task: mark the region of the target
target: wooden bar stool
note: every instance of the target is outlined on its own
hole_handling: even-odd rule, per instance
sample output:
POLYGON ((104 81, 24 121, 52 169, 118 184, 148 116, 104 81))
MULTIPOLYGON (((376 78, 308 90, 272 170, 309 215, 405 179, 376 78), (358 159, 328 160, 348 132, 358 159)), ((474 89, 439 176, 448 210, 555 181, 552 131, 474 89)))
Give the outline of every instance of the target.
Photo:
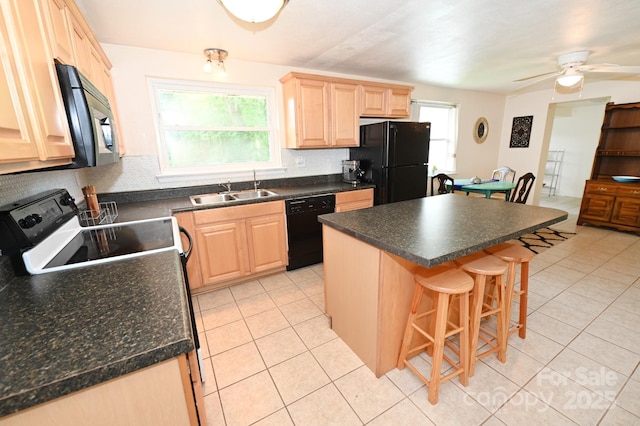
POLYGON ((449 263, 430 268, 419 268, 414 275, 415 281, 415 287, 410 311, 397 365, 397 369, 403 369, 405 365, 425 383, 428 388, 428 399, 431 404, 437 404, 440 383, 459 375, 460 381, 464 386, 468 386, 468 364, 469 360, 468 351, 469 338, 468 333, 468 315, 469 293, 473 287, 473 279, 465 273, 455 268, 454 264, 449 263), (410 363, 408 358, 426 349, 430 350, 432 358, 432 366, 429 380, 425 377, 410 363), (451 295, 458 295, 460 316, 458 325, 448 319, 450 300, 451 295), (433 298, 433 303, 428 311, 421 313, 417 313, 426 290, 433 298), (442 359, 445 359, 455 370, 447 375, 441 376, 442 359), (445 345, 454 351, 459 357, 458 364, 444 352, 445 345), (416 331, 422 337, 418 340, 426 340, 426 342, 410 348, 416 331), (459 349, 447 338, 459 333, 459 349), (431 317, 426 321, 427 316, 431 317))
POLYGON ((527 306, 528 292, 529 262, 534 258, 534 253, 522 246, 509 243, 503 243, 485 249, 486 252, 508 263, 507 281, 505 290, 507 311, 505 314, 507 337, 517 331, 520 338, 524 339, 526 335, 527 306), (511 318, 512 302, 515 297, 519 297, 519 320, 515 325, 511 326, 511 318), (516 269, 517 264, 521 264, 520 279, 520 289, 515 291, 516 269))
POLYGON ((506 360, 506 335, 504 331, 505 300, 504 295, 504 284, 503 275, 509 266, 505 262, 494 256, 489 255, 483 252, 477 252, 454 260, 455 264, 474 278, 474 285, 471 298, 470 319, 469 332, 470 336, 469 351, 470 356, 469 365, 469 377, 474 375, 476 360, 496 352, 499 360, 503 364, 506 360), (484 296, 485 286, 489 277, 495 279, 497 291, 497 297, 490 303, 484 303, 484 296), (493 315, 497 317, 495 333, 481 325, 482 320, 493 315), (489 349, 477 355, 479 339, 490 345, 489 349))

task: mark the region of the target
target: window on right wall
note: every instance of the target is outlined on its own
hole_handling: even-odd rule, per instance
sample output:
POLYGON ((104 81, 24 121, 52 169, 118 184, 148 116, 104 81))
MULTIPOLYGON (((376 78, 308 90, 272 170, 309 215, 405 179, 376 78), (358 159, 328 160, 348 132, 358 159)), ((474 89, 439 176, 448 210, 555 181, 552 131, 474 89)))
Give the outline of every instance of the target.
POLYGON ((436 173, 440 172, 451 173, 456 171, 457 128, 458 110, 457 105, 453 104, 424 101, 414 101, 413 111, 419 122, 431 122, 431 130, 429 150, 429 164, 431 173, 436 173))

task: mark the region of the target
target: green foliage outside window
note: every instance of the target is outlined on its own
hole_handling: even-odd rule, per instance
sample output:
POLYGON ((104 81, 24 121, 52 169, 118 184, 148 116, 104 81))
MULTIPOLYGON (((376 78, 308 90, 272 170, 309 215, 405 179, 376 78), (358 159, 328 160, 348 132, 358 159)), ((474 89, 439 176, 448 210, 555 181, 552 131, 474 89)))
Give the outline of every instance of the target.
POLYGON ((265 96, 247 95, 234 95, 222 93, 185 91, 163 89, 158 92, 160 118, 169 165, 173 167, 218 165, 242 163, 270 162, 270 136, 267 109, 267 100, 265 96))

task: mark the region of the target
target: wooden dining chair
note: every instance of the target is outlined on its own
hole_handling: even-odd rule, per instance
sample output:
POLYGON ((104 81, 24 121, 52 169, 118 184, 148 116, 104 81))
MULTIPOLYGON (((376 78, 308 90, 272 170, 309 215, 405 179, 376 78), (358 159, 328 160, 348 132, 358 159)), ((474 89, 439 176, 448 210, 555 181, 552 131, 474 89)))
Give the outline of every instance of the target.
POLYGON ((514 189, 511 194, 510 202, 520 203, 525 204, 535 180, 535 177, 530 171, 519 178, 515 188, 514 189))
POLYGON ((510 177, 510 182, 514 182, 515 180, 516 171, 506 166, 504 166, 497 169, 492 172, 492 179, 496 179, 499 181, 508 181, 510 177))
POLYGON ((453 193, 454 191, 454 179, 444 173, 440 173, 432 177, 431 184, 431 195, 441 194, 445 194, 450 192, 453 193), (437 192, 434 192, 434 183, 437 179, 438 185, 437 192), (450 186, 448 189, 446 183, 449 182, 450 186))

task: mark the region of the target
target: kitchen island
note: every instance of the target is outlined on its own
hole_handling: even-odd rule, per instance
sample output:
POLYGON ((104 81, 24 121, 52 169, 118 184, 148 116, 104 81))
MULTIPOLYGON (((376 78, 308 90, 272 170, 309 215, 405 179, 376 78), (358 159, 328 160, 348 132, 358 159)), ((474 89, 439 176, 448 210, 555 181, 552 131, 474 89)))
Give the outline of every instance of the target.
POLYGON ((414 288, 413 274, 419 266, 431 267, 483 249, 566 219, 568 215, 564 211, 482 198, 469 197, 453 194, 436 196, 382 205, 355 211, 323 215, 318 218, 323 225, 325 298, 326 312, 330 317, 333 329, 378 377, 395 368, 414 288))

